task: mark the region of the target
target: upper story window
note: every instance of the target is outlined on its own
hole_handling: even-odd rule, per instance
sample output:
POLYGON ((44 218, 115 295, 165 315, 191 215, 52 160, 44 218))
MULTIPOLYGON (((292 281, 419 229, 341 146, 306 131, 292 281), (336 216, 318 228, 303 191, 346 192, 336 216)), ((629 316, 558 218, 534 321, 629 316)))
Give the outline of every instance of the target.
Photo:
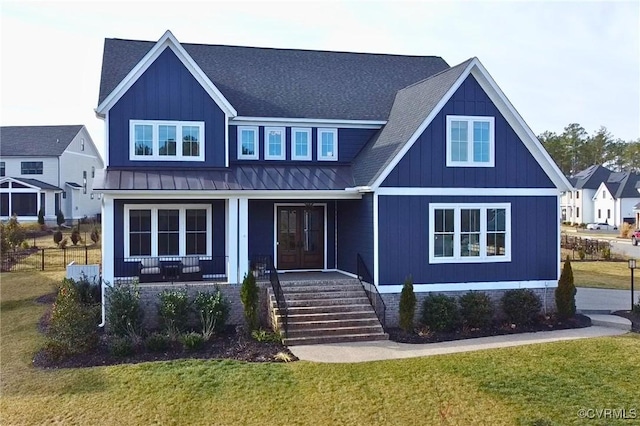
POLYGON ((312 141, 310 128, 292 128, 291 135, 292 142, 291 147, 291 160, 301 160, 308 161, 312 159, 311 146, 312 141))
POLYGON ((580 191, 576 191, 576 199, 579 199, 580 197, 580 191))
POLYGON ((285 145, 286 134, 284 127, 264 127, 265 159, 268 160, 286 160, 285 145))
POLYGON ((331 129, 319 128, 317 132, 317 140, 318 150, 317 157, 318 161, 337 161, 338 157, 338 134, 337 129, 331 129))
POLYGON ((43 161, 35 161, 33 162, 21 162, 21 174, 24 175, 43 175, 43 161))
POLYGON ((87 171, 83 171, 83 194, 86 194, 87 192, 87 171))
POLYGON ((95 178, 95 166, 92 166, 91 171, 91 178, 95 178))
POLYGON ((238 144, 237 152, 238 159, 259 159, 258 142, 258 128, 254 126, 238 126, 237 133, 238 144))
POLYGON ((5 170, 5 162, 0 162, 0 177, 5 176, 6 171, 5 170))
POLYGON ((81 150, 82 151, 86 150, 85 149, 85 142, 84 138, 81 138, 80 144, 81 150))
POLYGON ((155 161, 204 161, 204 122, 155 121, 130 120, 130 159, 134 160, 155 161))
POLYGON ((429 259, 430 263, 463 263, 486 262, 502 262, 511 260, 511 227, 510 204, 438 204, 430 204, 429 211, 429 259))
POLYGON ((495 162, 495 140, 494 117, 456 116, 447 116, 446 121, 446 165, 449 167, 493 167, 495 162))

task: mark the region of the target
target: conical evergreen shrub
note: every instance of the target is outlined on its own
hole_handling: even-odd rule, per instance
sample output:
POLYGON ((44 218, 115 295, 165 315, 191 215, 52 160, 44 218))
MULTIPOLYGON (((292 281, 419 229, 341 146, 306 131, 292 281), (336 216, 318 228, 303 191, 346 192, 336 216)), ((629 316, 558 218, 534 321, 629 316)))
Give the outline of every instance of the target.
POLYGON ((566 319, 573 317, 576 311, 575 296, 577 291, 575 286, 571 264, 569 259, 567 256, 555 293, 557 313, 559 318, 566 319))

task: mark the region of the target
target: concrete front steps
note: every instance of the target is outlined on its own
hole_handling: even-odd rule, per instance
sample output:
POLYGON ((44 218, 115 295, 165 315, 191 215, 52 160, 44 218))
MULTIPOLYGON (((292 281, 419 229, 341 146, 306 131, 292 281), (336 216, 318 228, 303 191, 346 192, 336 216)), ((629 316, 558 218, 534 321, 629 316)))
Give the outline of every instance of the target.
MULTIPOLYGON (((345 278, 345 279, 317 280, 280 281, 288 308, 288 331, 283 341, 287 346, 329 343, 383 340, 388 340, 388 335, 384 331, 359 281, 355 279, 345 278)), ((268 288, 272 316, 282 331, 283 323, 271 288, 268 288)))

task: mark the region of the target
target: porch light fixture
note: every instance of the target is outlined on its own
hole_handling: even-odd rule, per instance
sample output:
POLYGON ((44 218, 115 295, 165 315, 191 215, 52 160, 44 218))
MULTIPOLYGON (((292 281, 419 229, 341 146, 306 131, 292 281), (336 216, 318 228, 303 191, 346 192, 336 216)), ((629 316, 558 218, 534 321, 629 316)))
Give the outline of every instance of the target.
POLYGON ((631 309, 633 312, 634 304, 634 269, 636 269, 636 259, 629 259, 628 262, 628 266, 631 272, 631 309))

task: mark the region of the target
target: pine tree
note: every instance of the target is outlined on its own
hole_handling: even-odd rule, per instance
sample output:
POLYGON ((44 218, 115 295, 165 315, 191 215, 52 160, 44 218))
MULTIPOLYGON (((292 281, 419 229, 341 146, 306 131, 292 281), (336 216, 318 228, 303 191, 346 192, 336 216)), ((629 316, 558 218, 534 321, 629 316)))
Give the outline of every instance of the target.
POLYGON ((412 277, 410 276, 406 278, 401 292, 399 304, 399 324, 400 328, 407 332, 411 331, 413 328, 413 323, 415 314, 416 304, 417 303, 415 294, 413 288, 412 277))
POLYGON ((576 311, 575 296, 577 291, 575 286, 571 264, 569 259, 567 256, 555 293, 557 312, 559 319, 567 319, 573 317, 576 311))

